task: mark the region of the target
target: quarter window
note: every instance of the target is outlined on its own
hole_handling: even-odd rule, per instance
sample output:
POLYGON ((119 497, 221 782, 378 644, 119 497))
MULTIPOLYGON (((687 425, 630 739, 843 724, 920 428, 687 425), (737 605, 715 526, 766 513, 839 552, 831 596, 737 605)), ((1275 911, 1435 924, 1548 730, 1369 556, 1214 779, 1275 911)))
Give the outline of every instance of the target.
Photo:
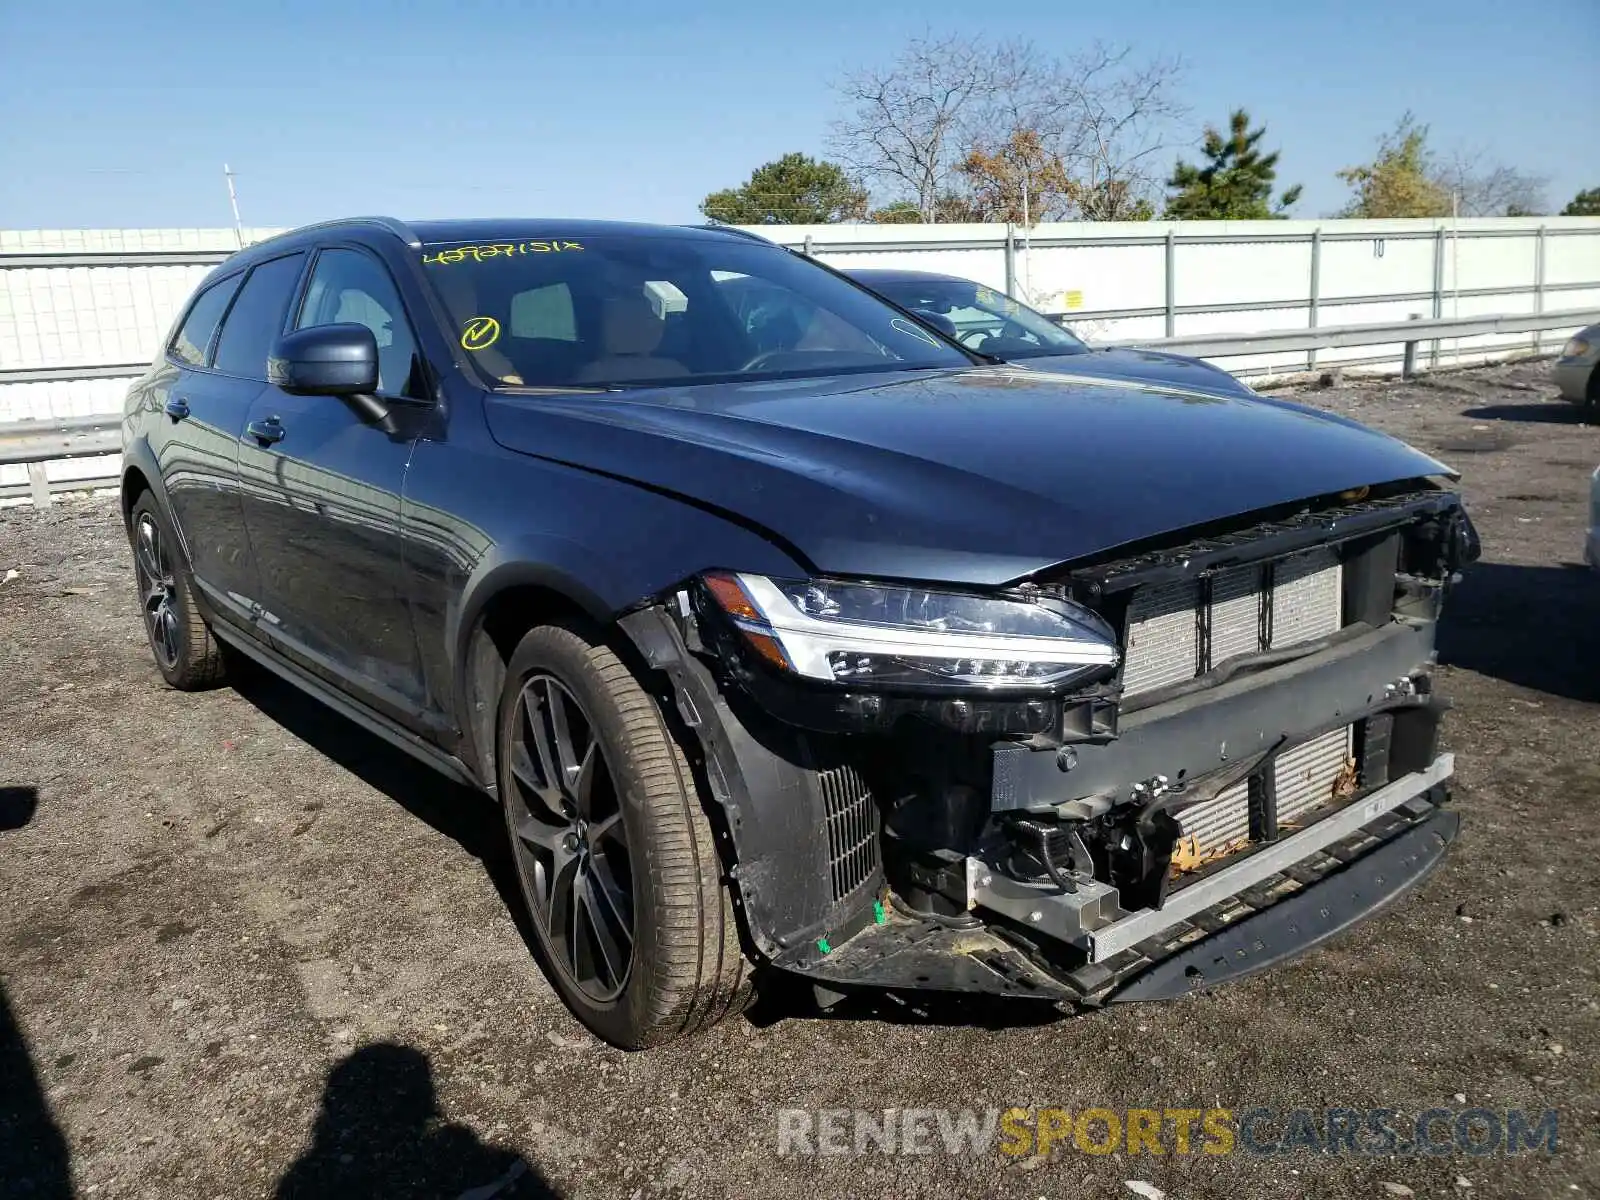
POLYGON ((267 357, 283 329, 286 312, 303 264, 304 255, 298 253, 259 264, 250 272, 224 322, 213 364, 217 370, 230 374, 265 381, 267 357))
POLYGON ((343 323, 361 324, 373 332, 379 352, 379 389, 383 394, 418 399, 426 398, 425 379, 416 340, 393 280, 378 261, 362 251, 335 247, 319 253, 296 328, 343 323))
POLYGON ((220 320, 242 277, 234 275, 211 285, 199 293, 169 348, 173 357, 190 366, 205 366, 207 352, 220 320))

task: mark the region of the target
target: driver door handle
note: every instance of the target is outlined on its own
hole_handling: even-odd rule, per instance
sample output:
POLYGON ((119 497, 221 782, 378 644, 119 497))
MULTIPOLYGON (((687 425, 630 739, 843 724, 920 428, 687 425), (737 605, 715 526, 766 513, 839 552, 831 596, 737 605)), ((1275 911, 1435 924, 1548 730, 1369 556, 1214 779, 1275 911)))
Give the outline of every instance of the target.
POLYGON ((246 426, 246 433, 264 445, 268 445, 281 441, 285 436, 286 432, 277 416, 273 416, 268 418, 252 421, 246 426))

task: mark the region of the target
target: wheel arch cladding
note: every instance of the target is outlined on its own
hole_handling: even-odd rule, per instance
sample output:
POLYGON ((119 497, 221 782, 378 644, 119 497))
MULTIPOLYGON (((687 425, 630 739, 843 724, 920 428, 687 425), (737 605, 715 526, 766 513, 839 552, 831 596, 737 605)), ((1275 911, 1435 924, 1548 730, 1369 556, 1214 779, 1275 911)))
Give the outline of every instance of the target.
POLYGON ((493 795, 498 789, 495 747, 497 708, 508 663, 520 640, 532 627, 577 619, 597 623, 592 609, 551 581, 523 573, 512 573, 502 581, 502 585, 482 598, 468 626, 458 659, 459 688, 462 699, 463 725, 480 780, 493 795))
POLYGON ((631 640, 616 624, 621 615, 671 592, 700 570, 719 567, 792 575, 797 568, 790 558, 756 535, 710 515, 631 487, 620 493, 632 507, 612 508, 612 527, 606 541, 590 544, 573 537, 519 530, 503 532, 471 573, 445 634, 458 718, 481 781, 491 792, 496 790, 493 756, 494 715, 504 668, 517 639, 535 624, 579 615, 595 625, 635 671, 644 664, 631 640))
POLYGON ((156 459, 146 440, 142 436, 124 446, 122 454, 121 491, 122 514, 125 526, 130 520, 133 506, 145 491, 152 492, 164 511, 170 516, 170 508, 156 459))
POLYGON ((719 843, 736 882, 743 928, 762 957, 778 966, 802 969, 824 953, 818 939, 841 942, 874 919, 874 902, 883 878, 875 857, 869 872, 844 893, 832 887, 830 821, 825 779, 839 763, 836 744, 770 718, 736 690, 724 691, 706 664, 691 653, 660 605, 625 614, 620 623, 643 661, 667 677, 674 692, 679 735, 697 740, 705 777, 707 809, 720 812, 719 843))

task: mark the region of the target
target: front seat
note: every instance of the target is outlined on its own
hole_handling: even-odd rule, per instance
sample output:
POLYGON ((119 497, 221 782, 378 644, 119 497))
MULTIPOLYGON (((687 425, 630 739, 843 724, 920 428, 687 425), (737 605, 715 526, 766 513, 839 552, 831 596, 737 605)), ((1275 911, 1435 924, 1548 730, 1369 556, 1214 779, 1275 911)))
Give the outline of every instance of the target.
POLYGON ((690 373, 680 361, 655 355, 665 332, 665 320, 658 315, 649 299, 640 291, 605 297, 600 306, 601 355, 578 369, 575 382, 611 382, 682 377, 690 373))

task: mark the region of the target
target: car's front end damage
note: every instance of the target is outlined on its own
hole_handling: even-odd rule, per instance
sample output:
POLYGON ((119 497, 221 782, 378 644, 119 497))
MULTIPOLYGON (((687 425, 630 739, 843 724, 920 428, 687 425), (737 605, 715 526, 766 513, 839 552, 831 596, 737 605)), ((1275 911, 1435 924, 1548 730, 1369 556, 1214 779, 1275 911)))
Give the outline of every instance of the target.
POLYGON ((1258 969, 1316 944, 1395 898, 1435 866, 1457 828, 1447 802, 1452 759, 1436 750, 1442 700, 1431 677, 1435 622, 1455 572, 1478 552, 1470 521, 1443 480, 1415 479, 1279 505, 1042 570, 993 591, 925 589, 836 580, 784 581, 713 571, 623 618, 632 642, 665 679, 715 809, 751 948, 769 963, 825 985, 985 992, 1079 1003, 1171 997, 1258 969))

